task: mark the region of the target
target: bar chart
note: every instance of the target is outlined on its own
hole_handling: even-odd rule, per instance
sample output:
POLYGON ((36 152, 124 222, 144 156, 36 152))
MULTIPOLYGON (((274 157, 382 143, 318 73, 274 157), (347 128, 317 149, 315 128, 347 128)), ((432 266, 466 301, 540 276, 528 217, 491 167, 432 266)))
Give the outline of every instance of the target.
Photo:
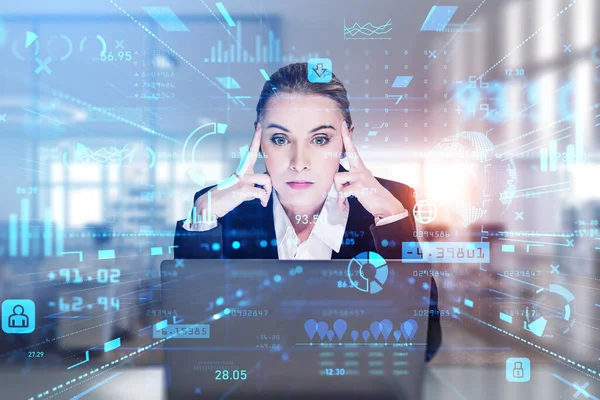
POLYGON ((310 53, 303 57, 297 57, 292 54, 288 55, 282 55, 281 42, 279 38, 276 38, 274 32, 269 30, 265 41, 260 34, 256 34, 253 41, 254 47, 252 51, 247 50, 242 46, 243 38, 243 27, 241 21, 237 21, 235 25, 236 29, 236 43, 227 43, 222 40, 218 40, 216 44, 210 47, 210 56, 204 58, 204 63, 289 63, 289 62, 305 60, 309 58, 318 58, 318 53, 310 53))
POLYGON ((557 140, 551 140, 548 147, 544 147, 540 148, 540 170, 543 172, 553 171, 557 171, 558 158, 557 145, 557 140))
POLYGON ((207 208, 203 209, 199 215, 196 205, 193 205, 191 213, 188 219, 192 224, 203 223, 208 223, 217 222, 212 212, 211 201, 212 201, 211 197, 211 193, 209 190, 207 193, 207 208))
POLYGON ((32 220, 30 217, 30 198, 22 198, 21 203, 20 216, 16 213, 10 213, 9 218, 9 257, 21 257, 37 256, 42 251, 38 247, 41 239, 44 256, 61 255, 64 249, 64 224, 60 221, 53 223, 51 209, 47 208, 43 211, 43 220, 32 220))
POLYGON ((583 156, 581 153, 577 153, 575 145, 569 143, 566 147, 565 152, 558 152, 558 140, 551 140, 547 147, 540 148, 540 172, 556 172, 558 169, 558 165, 559 161, 567 164, 567 170, 571 171, 576 164, 583 162, 583 156))

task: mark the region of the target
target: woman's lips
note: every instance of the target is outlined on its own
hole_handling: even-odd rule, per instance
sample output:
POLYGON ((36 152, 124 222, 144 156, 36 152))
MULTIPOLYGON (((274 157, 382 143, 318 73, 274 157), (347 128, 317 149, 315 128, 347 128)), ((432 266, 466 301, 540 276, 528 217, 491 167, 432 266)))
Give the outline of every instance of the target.
POLYGON ((292 189, 297 190, 306 190, 314 184, 313 182, 303 181, 289 181, 291 182, 287 182, 287 183, 292 189))

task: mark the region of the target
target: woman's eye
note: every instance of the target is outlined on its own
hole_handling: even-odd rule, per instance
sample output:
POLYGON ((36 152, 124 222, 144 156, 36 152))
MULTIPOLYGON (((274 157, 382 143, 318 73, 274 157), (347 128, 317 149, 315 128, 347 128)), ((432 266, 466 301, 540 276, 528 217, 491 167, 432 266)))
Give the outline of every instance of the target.
POLYGON ((280 136, 273 136, 271 139, 272 142, 277 145, 284 145, 287 141, 284 137, 280 136))
POLYGON ((326 144, 329 143, 329 138, 324 136, 320 136, 322 137, 317 137, 313 139, 314 143, 321 146, 326 144))

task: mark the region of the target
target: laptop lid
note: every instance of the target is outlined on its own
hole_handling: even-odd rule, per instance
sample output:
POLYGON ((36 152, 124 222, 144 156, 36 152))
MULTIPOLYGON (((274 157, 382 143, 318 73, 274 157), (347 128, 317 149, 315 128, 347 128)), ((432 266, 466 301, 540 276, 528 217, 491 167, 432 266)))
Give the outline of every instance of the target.
POLYGON ((161 265, 161 280, 162 308, 174 312, 175 317, 161 321, 153 329, 153 337, 164 341, 168 371, 168 391, 170 399, 196 398, 200 395, 210 398, 303 398, 309 397, 414 399, 420 396, 424 367, 429 308, 430 277, 423 265, 384 260, 375 253, 364 253, 351 260, 303 261, 281 260, 180 260, 164 261, 161 265))

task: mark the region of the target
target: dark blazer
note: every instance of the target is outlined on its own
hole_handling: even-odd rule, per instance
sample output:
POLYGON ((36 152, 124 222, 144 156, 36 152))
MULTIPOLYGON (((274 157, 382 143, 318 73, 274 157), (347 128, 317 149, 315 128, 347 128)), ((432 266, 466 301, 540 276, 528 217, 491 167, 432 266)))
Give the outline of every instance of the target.
MULTIPOLYGON (((259 199, 244 202, 224 216, 217 220, 218 226, 211 230, 203 232, 191 232, 184 229, 182 225, 185 220, 178 221, 174 239, 174 257, 183 259, 198 258, 249 259, 278 259, 273 213, 273 192, 267 205, 263 208, 259 199), (233 249, 232 244, 235 240, 242 245, 237 249, 233 249)), ((376 177, 380 184, 392 193, 409 212, 409 217, 381 226, 375 226, 373 217, 354 196, 348 198, 350 210, 344 238, 354 238, 354 240, 343 240, 339 253, 332 251, 332 259, 352 259, 356 254, 366 251, 374 251, 386 259, 402 259, 402 242, 417 241, 414 237, 415 227, 414 217, 412 211, 415 204, 414 190, 407 185, 376 177), (388 246, 382 246, 382 240, 387 240, 388 246)), ((441 344, 442 335, 438 306, 438 294, 435 279, 431 279, 430 309, 427 339, 428 343, 426 359, 431 359, 441 344)), ((194 195, 194 204, 198 197, 214 187, 210 186, 203 189, 194 195)), ((340 164, 339 172, 347 172, 340 164)))

